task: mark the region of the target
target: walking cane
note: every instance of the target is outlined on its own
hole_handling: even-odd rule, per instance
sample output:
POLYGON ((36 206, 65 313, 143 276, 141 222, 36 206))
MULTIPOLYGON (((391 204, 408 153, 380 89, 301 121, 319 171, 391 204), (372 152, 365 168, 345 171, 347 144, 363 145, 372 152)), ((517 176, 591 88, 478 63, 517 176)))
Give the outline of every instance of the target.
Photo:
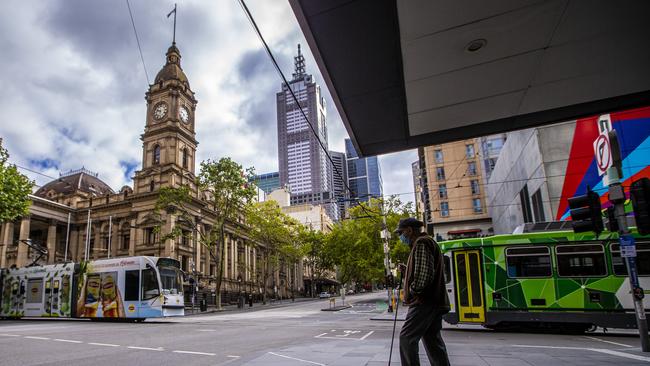
POLYGON ((397 288, 398 292, 398 296, 396 304, 394 319, 392 333, 390 349, 388 364, 388 366, 390 366, 391 365, 392 355, 393 346, 394 342, 394 338, 398 313, 400 300, 400 292, 402 280, 402 275, 400 271, 400 273, 398 286, 397 288))

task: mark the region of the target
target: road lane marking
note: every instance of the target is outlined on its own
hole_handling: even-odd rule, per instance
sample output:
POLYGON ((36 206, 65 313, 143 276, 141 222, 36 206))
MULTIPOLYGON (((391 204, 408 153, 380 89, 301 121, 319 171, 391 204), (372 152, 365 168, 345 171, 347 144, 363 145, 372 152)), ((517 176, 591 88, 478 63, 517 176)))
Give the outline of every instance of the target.
POLYGON ((116 344, 98 343, 92 342, 87 343, 90 345, 100 346, 113 347, 118 347, 121 345, 116 344))
POLYGON ((21 337, 21 335, 11 334, 0 334, 0 336, 9 337, 21 337))
POLYGON ((174 350, 173 353, 192 354, 199 355, 214 356, 217 354, 213 353, 201 352, 192 351, 174 350))
POLYGON ((292 357, 275 353, 273 352, 267 352, 270 354, 280 357, 294 360, 303 362, 317 365, 322 366, 327 366, 324 364, 315 362, 297 358, 292 357))
POLYGON ((613 350, 597 348, 570 347, 558 346, 549 346, 527 345, 512 345, 513 347, 532 348, 556 349, 575 350, 581 350, 590 351, 612 355, 641 361, 650 362, 650 357, 641 356, 633 354, 626 353, 613 350))
POLYGON ((326 332, 321 334, 320 334, 314 337, 317 338, 321 337, 329 333, 326 332))
POLYGON ((164 349, 160 347, 159 348, 141 347, 133 346, 129 346, 126 348, 132 349, 143 350, 160 351, 164 351, 164 349))
POLYGON ((81 341, 75 340, 59 339, 53 339, 54 341, 70 343, 84 343, 81 341))
POLYGON ((361 338, 360 339, 360 340, 364 340, 372 334, 375 332, 373 331, 371 331, 369 332, 361 338))
POLYGON ((240 358, 240 356, 232 355, 228 355, 225 357, 234 358, 240 358))
POLYGON ((212 329, 200 329, 196 331, 203 332, 216 332, 216 330, 212 329))
POLYGON ((45 340, 49 340, 51 339, 46 337, 30 336, 25 336, 23 337, 29 339, 45 340))
POLYGON ((594 337, 588 336, 584 336, 585 338, 593 340, 611 344, 624 347, 633 348, 634 346, 629 345, 621 343, 605 340, 594 337))

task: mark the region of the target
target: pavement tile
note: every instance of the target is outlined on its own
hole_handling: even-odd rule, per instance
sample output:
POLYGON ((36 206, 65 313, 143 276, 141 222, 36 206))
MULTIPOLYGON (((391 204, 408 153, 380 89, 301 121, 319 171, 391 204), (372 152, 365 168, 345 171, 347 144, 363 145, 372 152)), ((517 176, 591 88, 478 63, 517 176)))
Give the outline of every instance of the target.
POLYGON ((491 366, 531 366, 530 363, 520 358, 502 357, 490 357, 482 356, 481 358, 491 366))

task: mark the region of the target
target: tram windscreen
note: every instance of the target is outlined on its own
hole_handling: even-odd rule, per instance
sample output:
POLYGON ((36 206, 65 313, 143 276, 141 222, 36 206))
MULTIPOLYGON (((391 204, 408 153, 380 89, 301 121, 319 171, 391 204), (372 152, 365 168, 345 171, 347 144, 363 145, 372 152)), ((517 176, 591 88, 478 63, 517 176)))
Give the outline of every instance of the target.
POLYGON ((173 295, 182 293, 182 288, 183 284, 181 271, 176 268, 170 267, 159 267, 161 283, 164 294, 171 294, 173 295))

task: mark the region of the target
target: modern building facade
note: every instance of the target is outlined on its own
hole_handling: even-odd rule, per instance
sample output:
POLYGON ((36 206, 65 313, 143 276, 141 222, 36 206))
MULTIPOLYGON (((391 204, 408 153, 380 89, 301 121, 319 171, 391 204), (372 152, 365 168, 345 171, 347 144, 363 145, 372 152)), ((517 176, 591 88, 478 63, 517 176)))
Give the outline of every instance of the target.
POLYGON ((492 230, 491 222, 486 206, 484 177, 482 171, 482 158, 479 153, 480 139, 469 139, 456 142, 430 146, 420 149, 419 154, 421 200, 425 210, 423 215, 429 231, 439 239, 450 239, 481 236, 491 234, 492 230))
MULTIPOLYGON (((533 129, 511 132, 502 150, 500 157, 490 178, 487 187, 489 211, 493 220, 495 234, 499 234, 512 232, 524 223, 536 223, 569 219, 568 198, 586 193, 588 187, 600 195, 602 208, 609 207, 606 181, 598 173, 594 153, 593 143, 602 129, 599 116, 585 118, 533 129)), ((607 128, 616 130, 622 154, 623 174, 622 185, 628 188, 633 181, 650 175, 650 106, 621 112, 611 113, 606 123, 607 128)))
POLYGON ((383 195, 383 187, 379 162, 376 156, 361 158, 356 151, 350 139, 346 139, 345 142, 347 169, 348 186, 351 190, 349 203, 353 206, 359 201, 367 202, 372 198, 381 198, 383 195))
POLYGON ((481 152, 480 156, 482 161, 483 167, 482 171, 484 178, 484 182, 488 180, 497 162, 501 150, 507 139, 507 134, 497 134, 479 138, 481 152))
POLYGON ((338 207, 339 218, 342 219, 346 217, 346 205, 349 195, 346 188, 347 179, 347 172, 346 155, 342 152, 330 151, 329 154, 333 161, 332 172, 332 183, 334 198, 338 207))
POLYGON ((289 187, 292 195, 291 199, 292 204, 313 203, 317 204, 321 203, 326 204, 328 213, 333 220, 338 219, 338 212, 336 204, 332 201, 333 195, 331 165, 327 159, 328 141, 326 119, 326 105, 320 89, 311 75, 306 73, 304 59, 298 45, 298 55, 294 58, 295 70, 292 80, 287 84, 282 84, 282 90, 276 94, 277 110, 278 152, 280 185, 289 187))
POLYGON ((253 176, 252 182, 267 195, 273 191, 281 187, 280 182, 280 177, 279 172, 273 172, 269 173, 266 173, 253 176))

